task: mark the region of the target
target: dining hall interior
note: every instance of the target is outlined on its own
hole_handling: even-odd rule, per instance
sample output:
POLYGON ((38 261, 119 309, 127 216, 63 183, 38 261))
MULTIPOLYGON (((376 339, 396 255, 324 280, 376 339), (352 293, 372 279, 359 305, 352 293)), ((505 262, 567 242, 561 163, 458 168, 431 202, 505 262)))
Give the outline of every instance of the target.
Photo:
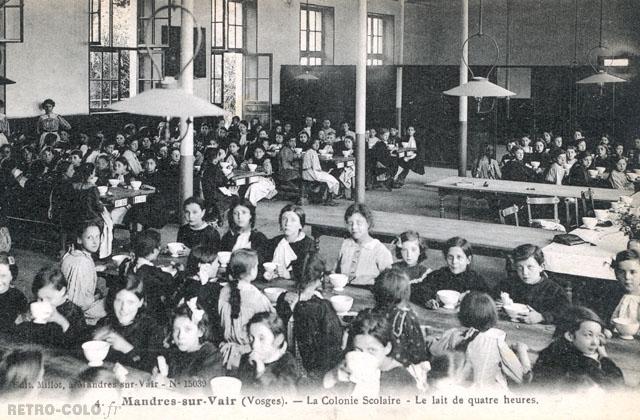
POLYGON ((149 390, 144 383, 181 384, 168 395, 374 395, 381 398, 475 389, 530 396, 544 391, 597 397, 636 390, 640 381, 640 198, 639 7, 631 0, 0 0, 0 398, 53 397, 58 386, 20 387, 23 383, 75 384, 69 398, 90 398, 98 384, 110 383, 115 400, 149 390))

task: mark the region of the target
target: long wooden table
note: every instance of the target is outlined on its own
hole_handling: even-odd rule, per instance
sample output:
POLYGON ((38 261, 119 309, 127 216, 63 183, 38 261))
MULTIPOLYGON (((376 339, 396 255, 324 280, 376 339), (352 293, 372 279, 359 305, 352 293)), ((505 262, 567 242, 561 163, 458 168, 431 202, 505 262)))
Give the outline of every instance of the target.
MULTIPOLYGON (((555 327, 551 325, 536 324, 530 325, 512 322, 502 318, 498 323, 497 327, 505 331, 508 343, 521 342, 528 345, 533 361, 537 357, 537 353, 544 349, 551 343, 555 327)), ((616 337, 608 341, 606 348, 611 359, 623 370, 626 382, 631 385, 637 385, 640 381, 640 342, 636 340, 623 340, 616 337)), ((460 326, 457 316, 457 311, 445 309, 429 310, 417 305, 411 304, 412 308, 416 313, 421 324, 428 334, 439 337, 445 330, 460 326)), ((366 289, 348 286, 340 293, 334 292, 328 280, 322 293, 327 300, 332 296, 339 294, 351 296, 354 300, 351 310, 355 313, 363 309, 374 307, 375 302, 372 293, 366 289)), ((290 291, 294 291, 294 283, 290 280, 277 279, 267 283, 263 282, 255 282, 256 286, 261 289, 268 287, 280 287, 290 291)))
MULTIPOLYGON (((583 192, 589 188, 575 186, 520 182, 501 180, 494 180, 465 177, 448 177, 425 185, 428 187, 437 188, 440 200, 440 217, 445 218, 444 198, 448 195, 458 195, 458 218, 461 219, 462 198, 464 194, 500 195, 526 197, 524 196, 541 197, 559 197, 581 199, 583 192)), ((591 188, 594 201, 607 202, 613 202, 618 201, 620 196, 629 195, 629 192, 615 189, 591 188)), ((634 201, 640 201, 640 195, 634 194, 634 201)))
POLYGON ((125 205, 129 204, 134 205, 146 202, 147 196, 155 193, 156 191, 154 187, 142 188, 135 190, 131 188, 115 187, 109 187, 107 194, 99 196, 101 200, 105 205, 116 208, 127 206, 125 205))
POLYGON ((264 172, 256 171, 234 170, 229 177, 233 182, 236 186, 248 185, 256 181, 256 178, 264 176, 269 176, 264 172))
MULTIPOLYGON (((473 246, 474 252, 481 255, 503 257, 516 246, 528 243, 543 247, 551 242, 556 233, 540 229, 449 219, 445 220, 433 217, 400 214, 377 211, 373 211, 374 225, 370 230, 372 236, 384 242, 391 242, 406 230, 415 230, 426 240, 429 246, 434 249, 442 249, 446 241, 452 237, 457 236, 465 237, 473 246)), ((311 226, 313 236, 317 238, 323 235, 334 236, 346 236, 348 231, 344 221, 344 210, 337 208, 305 208, 307 225, 311 226)))

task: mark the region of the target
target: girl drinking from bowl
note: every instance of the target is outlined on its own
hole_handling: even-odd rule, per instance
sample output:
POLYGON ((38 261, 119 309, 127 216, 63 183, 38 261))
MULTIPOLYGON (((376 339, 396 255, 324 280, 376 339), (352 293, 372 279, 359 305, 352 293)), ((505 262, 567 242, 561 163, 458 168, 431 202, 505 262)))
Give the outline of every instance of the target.
POLYGON ((156 363, 156 357, 161 350, 164 337, 163 328, 154 318, 146 314, 144 309, 145 299, 145 294, 143 281, 138 276, 128 275, 123 284, 110 290, 107 300, 107 306, 109 315, 101 320, 93 334, 93 339, 106 341, 111 345, 107 359, 116 362, 150 372, 156 363))
POLYGON ((19 315, 27 310, 27 300, 24 294, 12 284, 13 279, 18 277, 18 266, 16 265, 14 257, 4 253, 0 253, 0 332, 7 333, 12 332, 15 326, 15 322, 19 315))
POLYGON ((280 295, 276 306, 276 310, 283 322, 291 328, 288 320, 293 319, 293 341, 300 356, 304 367, 313 381, 321 381, 325 373, 334 367, 340 361, 343 331, 340 321, 331 303, 323 297, 319 291, 326 269, 324 260, 315 253, 305 264, 304 275, 295 278, 297 293, 288 292, 280 295))
POLYGON ((427 247, 425 242, 417 232, 411 230, 402 233, 395 241, 396 246, 395 251, 396 256, 399 260, 392 265, 393 268, 397 268, 403 270, 409 277, 411 284, 422 282, 432 270, 425 265, 427 257, 427 247))
POLYGON ((41 269, 36 275, 32 284, 32 292, 37 301, 31 305, 31 310, 23 315, 23 321, 16 328, 16 336, 19 340, 51 346, 70 349, 83 340, 87 330, 87 326, 82 309, 67 299, 67 282, 63 274, 57 266, 48 266, 41 269), (42 314, 36 312, 35 304, 42 306, 42 314))
POLYGON ((256 221, 256 212, 255 207, 249 200, 242 198, 236 198, 232 203, 228 216, 229 229, 221 239, 220 246, 220 251, 234 251, 240 249, 252 249, 256 251, 258 256, 260 265, 266 260, 268 253, 268 240, 264 234, 254 228, 256 221))
POLYGON ((302 277, 304 265, 310 255, 316 251, 316 245, 313 238, 306 235, 303 229, 305 225, 306 216, 302 207, 292 204, 288 204, 280 210, 279 219, 280 228, 283 234, 275 237, 269 241, 269 248, 267 255, 272 256, 272 262, 277 265, 276 271, 276 275, 281 278, 298 280, 302 277))
POLYGON ((500 290, 509 294, 510 299, 514 302, 529 306, 529 312, 518 317, 520 321, 530 324, 544 323, 554 324, 568 306, 570 302, 565 290, 549 277, 545 270, 544 254, 539 247, 531 244, 525 244, 517 247, 513 250, 507 264, 512 271, 508 271, 509 278, 500 286, 500 290), (513 276, 514 272, 517 278, 513 276))
POLYGON ((458 318, 463 327, 447 330, 439 340, 431 344, 430 349, 434 356, 442 356, 453 350, 464 351, 465 355, 467 372, 472 376, 468 379, 474 387, 483 388, 496 388, 507 389, 507 378, 517 383, 522 383, 524 376, 532 368, 527 353, 527 348, 524 344, 518 343, 514 346, 518 355, 505 343, 506 332, 496 328, 498 317, 496 306, 491 297, 485 293, 475 292, 470 292, 462 299, 458 318))
POLYGON ((353 204, 346 209, 344 219, 350 234, 350 238, 345 239, 341 246, 335 271, 348 276, 350 284, 361 286, 370 286, 374 284, 374 279, 385 269, 390 267, 393 261, 390 251, 378 240, 371 237, 369 231, 374 222, 372 213, 364 204, 353 204))
MULTIPOLYGON (((81 308, 89 325, 95 325, 98 320, 106 316, 104 301, 100 291, 97 287, 98 281, 97 269, 92 256, 99 250, 101 231, 100 226, 95 222, 88 222, 81 225, 77 232, 76 246, 72 248, 62 257, 61 270, 67 280, 68 286, 68 299, 81 308)), ((99 269, 104 270, 103 265, 99 269)))
POLYGON ((346 393, 359 393, 358 388, 374 391, 380 395, 416 394, 416 381, 406 368, 392 356, 393 346, 393 337, 392 328, 385 315, 368 309, 360 312, 349 329, 349 336, 345 358, 338 366, 331 370, 324 376, 323 385, 325 389, 338 387, 338 391, 342 391, 346 393), (357 353, 365 353, 367 356, 361 356, 357 353))
POLYGON ((296 358, 288 351, 285 325, 275 312, 261 312, 254 315, 248 322, 246 326, 251 344, 251 351, 243 356, 240 366, 239 376, 244 386, 258 393, 284 393, 288 395, 296 394, 299 388, 303 386, 307 375, 304 368, 296 358))
POLYGON ((373 292, 376 303, 375 309, 384 314, 392 327, 393 343, 393 351, 391 356, 405 366, 416 365, 428 360, 430 356, 416 313, 409 307, 411 288, 409 278, 405 272, 397 268, 391 268, 382 272, 376 279, 373 292))
POLYGON ((452 290, 460 292, 475 291, 491 292, 492 289, 483 277, 473 270, 470 266, 472 262, 473 254, 471 245, 466 239, 459 237, 453 237, 446 242, 443 251, 444 256, 447 264, 443 267, 428 274, 425 280, 420 283, 415 284, 411 292, 413 302, 431 309, 436 309, 441 306, 436 297, 438 290, 452 290))
POLYGON ((204 220, 207 212, 205 208, 205 203, 200 197, 190 197, 184 201, 183 205, 185 221, 188 222, 179 228, 176 241, 181 243, 185 246, 179 254, 184 257, 189 254, 192 248, 199 245, 209 245, 216 249, 219 247, 220 237, 218 231, 204 220))
POLYGON ((154 376, 162 381, 170 378, 178 380, 203 380, 208 383, 212 378, 225 375, 221 356, 218 350, 210 340, 210 323, 206 313, 196 302, 197 298, 192 298, 176 308, 172 322, 171 347, 164 355, 159 357, 158 364, 154 369, 154 376))
POLYGON ((246 328, 248 321, 258 312, 272 312, 273 308, 268 298, 259 291, 256 287, 251 284, 256 278, 258 273, 258 256, 256 251, 249 249, 239 249, 233 252, 227 266, 227 277, 228 283, 221 289, 218 307, 224 337, 224 341, 220 346, 223 357, 223 362, 228 370, 234 371, 239 367, 241 357, 251 351, 250 340, 246 328))

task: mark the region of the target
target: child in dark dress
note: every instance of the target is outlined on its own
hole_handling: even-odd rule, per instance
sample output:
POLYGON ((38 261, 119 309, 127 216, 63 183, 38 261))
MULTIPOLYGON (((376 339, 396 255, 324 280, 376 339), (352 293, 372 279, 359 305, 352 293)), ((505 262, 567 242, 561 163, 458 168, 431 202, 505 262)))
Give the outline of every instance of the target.
POLYGON ((427 247, 425 242, 416 231, 406 231, 400 235, 396 242, 396 248, 395 252, 396 256, 399 260, 392 265, 393 268, 397 268, 403 270, 409 277, 411 284, 421 283, 432 270, 426 266, 427 253, 427 247))
MULTIPOLYGON (((225 372, 222 363, 222 358, 217 348, 209 341, 210 329, 209 320, 205 311, 196 302, 196 297, 177 307, 173 319, 171 336, 173 345, 164 355, 158 357, 158 366, 154 368, 154 377, 161 381, 171 378, 179 381, 179 385, 184 385, 183 380, 204 380, 208 384, 213 377, 224 376, 225 372)), ((193 391, 192 387, 183 389, 193 391)))
POLYGON ((148 229, 139 233, 134 239, 133 250, 135 257, 131 260, 124 260, 120 266, 120 276, 124 283, 128 274, 133 274, 144 282, 145 301, 148 314, 164 326, 168 322, 170 309, 167 305, 176 290, 178 282, 175 278, 179 275, 177 268, 173 266, 157 267, 153 264, 160 252, 161 236, 160 232, 152 229, 148 229))
POLYGON ((156 357, 162 349, 164 336, 163 327, 153 317, 146 315, 144 309, 145 299, 144 282, 137 276, 128 275, 124 285, 111 289, 107 299, 109 315, 101 320, 93 334, 94 339, 107 341, 111 346, 107 356, 108 360, 150 372, 156 363, 156 357))
POLYGON ((18 268, 13 257, 4 253, 0 253, 0 332, 5 333, 12 332, 15 327, 15 322, 19 315, 27 310, 27 300, 24 294, 18 289, 11 284, 14 278, 16 278, 18 273, 18 268))
POLYGON ((313 255, 308 261, 304 269, 304 274, 296 279, 297 293, 284 293, 280 295, 275 309, 286 325, 291 318, 293 322, 293 343, 311 380, 316 381, 321 381, 324 375, 341 360, 343 329, 339 319, 331 303, 323 297, 318 290, 326 270, 325 262, 318 255, 313 255))
POLYGON ((181 226, 178 231, 177 242, 183 243, 186 247, 179 255, 188 255, 191 249, 198 245, 207 245, 218 249, 220 245, 220 236, 217 230, 203 220, 206 213, 204 201, 197 197, 191 197, 183 202, 184 213, 187 224, 181 226))
POLYGON ((590 309, 582 307, 574 307, 567 310, 556 331, 556 339, 545 349, 541 351, 533 369, 533 383, 548 390, 550 386, 560 388, 564 390, 578 390, 595 385, 604 389, 621 388, 624 384, 624 379, 621 371, 607 355, 604 345, 604 325, 600 318, 590 309))
POLYGON ((426 279, 420 283, 414 285, 411 292, 413 302, 431 309, 436 309, 440 306, 436 298, 437 291, 442 290, 454 290, 459 292, 474 291, 488 292, 491 295, 492 289, 483 277, 469 267, 472 261, 472 251, 471 244, 466 240, 460 237, 455 237, 448 240, 445 244, 443 251, 447 265, 427 275, 426 279))
POLYGON ((50 313, 44 321, 34 320, 34 316, 29 312, 23 315, 23 321, 16 328, 16 335, 19 340, 57 347, 72 348, 84 340, 87 330, 87 326, 82 309, 67 299, 67 282, 59 267, 55 266, 49 266, 41 269, 36 275, 32 284, 32 292, 38 301, 45 302, 50 305, 50 313))
POLYGON ((532 309, 528 313, 520 317, 521 321, 531 324, 540 323, 554 324, 570 304, 569 299, 564 289, 549 277, 544 270, 544 255, 541 249, 537 246, 529 244, 525 244, 515 248, 512 253, 509 262, 512 268, 517 275, 518 279, 513 278, 513 274, 501 285, 500 290, 504 293, 508 293, 510 298, 513 302, 528 305, 532 309))
POLYGON ((269 241, 269 249, 266 256, 272 256, 272 261, 277 264, 276 275, 281 278, 299 280, 303 274, 303 268, 310 255, 316 252, 316 245, 314 239, 303 232, 303 227, 305 226, 306 216, 302 207, 293 204, 289 204, 281 209, 279 217, 280 227, 283 234, 275 237, 269 241))
POLYGON ((369 391, 368 395, 378 394, 383 395, 411 395, 417 392, 415 379, 401 363, 392 357, 393 345, 393 335, 391 325, 384 314, 367 309, 359 313, 350 328, 345 360, 325 375, 323 385, 326 390, 337 386, 338 393, 358 394, 364 391, 369 391), (358 363, 359 368, 352 365, 352 360, 361 357, 353 357, 349 354, 359 352, 366 353, 368 369, 363 371, 364 363, 358 363))
POLYGON ((409 278, 405 272, 397 268, 391 268, 382 272, 376 279, 373 290, 376 303, 375 309, 386 316, 392 328, 393 349, 391 356, 405 367, 422 363, 430 359, 430 355, 416 314, 409 306, 411 287, 409 278))
POLYGON ((286 332, 285 325, 276 313, 269 312, 256 313, 249 321, 247 327, 251 343, 251 352, 244 355, 241 361, 238 376, 243 384, 243 389, 247 389, 257 393, 267 393, 273 395, 293 395, 297 394, 299 387, 303 387, 307 376, 305 370, 300 363, 287 349, 286 332))

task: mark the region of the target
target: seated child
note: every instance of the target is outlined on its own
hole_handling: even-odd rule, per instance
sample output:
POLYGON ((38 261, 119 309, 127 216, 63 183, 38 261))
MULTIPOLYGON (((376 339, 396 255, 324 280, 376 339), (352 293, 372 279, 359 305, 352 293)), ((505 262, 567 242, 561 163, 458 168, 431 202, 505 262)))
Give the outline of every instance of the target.
POLYGON ((472 261, 473 255, 471 245, 466 239, 459 237, 453 237, 446 242, 444 247, 443 252, 447 265, 427 275, 426 279, 420 283, 413 285, 411 292, 413 302, 431 309, 435 309, 439 308, 439 303, 436 298, 438 290, 454 290, 459 292, 474 291, 478 291, 490 293, 492 289, 483 277, 469 267, 472 261))
POLYGON ((557 149, 552 152, 553 162, 546 172, 545 177, 545 182, 552 184, 561 185, 567 172, 569 172, 565 169, 566 159, 566 152, 562 149, 557 149))
POLYGON ((243 386, 258 393, 294 395, 304 385, 304 381, 307 376, 305 370, 297 359, 287 350, 286 331, 283 321, 274 312, 260 312, 252 316, 246 327, 248 331, 251 345, 251 352, 244 355, 240 364, 239 377, 243 381, 243 386))
POLYGON ((544 270, 544 255, 541 249, 537 246, 529 244, 525 244, 515 248, 511 254, 509 262, 519 279, 509 278, 500 285, 500 290, 509 294, 510 299, 514 302, 529 305, 532 311, 521 317, 521 321, 530 324, 542 323, 553 324, 562 313, 571 303, 564 289, 551 279, 544 270))
POLYGON ((71 349, 84 340, 87 328, 82 309, 67 299, 67 282, 63 274, 57 266, 49 266, 41 269, 36 275, 32 284, 33 295, 38 301, 47 302, 52 308, 44 323, 35 322, 31 312, 23 313, 23 321, 16 328, 16 337, 21 341, 71 349))
POLYGON ((241 168, 244 170, 248 170, 248 165, 253 164, 257 165, 256 171, 265 173, 265 176, 256 176, 251 178, 252 182, 247 187, 245 194, 245 198, 249 200, 254 206, 262 199, 272 199, 277 193, 276 186, 272 178, 273 172, 273 167, 270 159, 266 154, 264 147, 258 144, 253 150, 253 156, 241 164, 241 168))
POLYGON ((371 237, 369 231, 374 222, 372 214, 368 207, 362 204, 352 204, 345 212, 344 220, 351 236, 344 240, 341 246, 335 271, 347 275, 349 279, 351 285, 372 286, 376 277, 384 270, 392 265, 393 261, 390 251, 378 240, 371 237))
POLYGON ((571 307, 566 313, 556 332, 556 339, 545 349, 541 351, 533 369, 533 383, 546 388, 553 386, 567 390, 596 385, 602 388, 612 388, 621 387, 625 382, 621 371, 607 355, 604 345, 603 322, 593 311, 584 307, 571 307))
POLYGON ((613 162, 616 162, 612 165, 609 176, 607 180, 608 186, 615 189, 625 190, 633 192, 635 191, 634 183, 625 172, 627 167, 627 162, 626 158, 621 156, 622 157, 616 157, 613 162))
POLYGON ((275 309, 286 325, 293 314, 293 338, 292 342, 299 353, 304 367, 313 381, 321 381, 325 373, 337 365, 340 360, 342 349, 343 328, 337 315, 330 302, 324 298, 318 290, 325 274, 325 262, 319 255, 312 255, 304 266, 304 274, 295 278, 297 293, 284 293, 280 295, 275 309))
POLYGON ((101 230, 100 226, 95 222, 87 222, 78 229, 77 246, 71 249, 62 257, 61 270, 67 280, 68 286, 68 296, 69 300, 80 307, 88 324, 95 325, 98 320, 106 316, 104 302, 99 289, 96 288, 98 281, 97 270, 92 255, 99 251, 101 230))
MULTIPOLYGON (((618 253, 612 265, 615 271, 615 274, 621 289, 624 291, 624 295, 621 297, 612 313, 610 319, 617 318, 626 318, 634 320, 637 322, 640 320, 640 254, 632 248, 618 253)), ((636 247, 637 241, 633 243, 629 240, 631 248, 636 247)))
POLYGON ((269 248, 266 255, 272 257, 271 261, 277 264, 276 276, 287 279, 299 280, 303 273, 304 266, 310 255, 316 252, 316 245, 314 239, 306 234, 303 230, 306 220, 306 216, 302 207, 292 204, 288 204, 281 209, 279 217, 280 230, 284 233, 273 238, 269 242, 269 248))
POLYGON ((18 272, 18 268, 13 257, 4 253, 0 253, 0 332, 5 333, 12 332, 15 327, 15 322, 19 315, 27 310, 27 300, 25 296, 19 289, 15 288, 12 284, 13 279, 17 277, 18 272))
POLYGON ((158 365, 154 370, 155 378, 164 381, 168 378, 180 380, 191 380, 202 379, 208 383, 212 378, 225 375, 220 352, 209 340, 210 331, 208 318, 204 310, 199 307, 196 302, 197 297, 185 302, 176 308, 172 324, 172 332, 171 336, 173 345, 163 356, 158 357, 158 365))
POLYGON ((430 356, 416 313, 409 307, 411 288, 409 278, 405 272, 397 268, 391 268, 382 272, 376 279, 373 290, 376 303, 375 309, 385 315, 392 328, 393 350, 391 356, 405 366, 416 365, 429 360, 430 356))
POLYGON ((184 209, 184 216, 187 223, 179 228, 177 238, 177 242, 183 243, 186 248, 181 253, 182 256, 188 255, 191 249, 198 245, 207 245, 218 249, 220 242, 220 235, 216 229, 203 220, 205 216, 206 212, 204 201, 198 197, 190 197, 184 201, 183 207, 184 209))
POLYGON ((225 341, 220 345, 226 370, 235 371, 239 366, 241 357, 251 351, 250 339, 248 335, 247 324, 256 313, 274 311, 268 298, 259 291, 256 287, 251 284, 256 278, 258 273, 258 256, 256 251, 249 249, 238 249, 232 253, 226 272, 229 282, 221 289, 218 308, 225 341))
POLYGON ((439 340, 431 344, 430 349, 434 356, 441 356, 452 351, 464 351, 469 378, 458 379, 470 381, 474 387, 483 388, 498 388, 507 389, 507 378, 517 383, 521 383, 525 373, 530 370, 530 364, 527 353, 527 347, 523 344, 516 345, 518 352, 517 356, 505 342, 505 331, 495 328, 498 318, 496 306, 492 298, 484 293, 473 291, 463 297, 460 307, 458 318, 463 327, 447 330, 439 340))
POLYGON ((36 397, 39 392, 39 387, 34 385, 38 382, 42 381, 44 377, 44 355, 40 350, 34 349, 16 349, 5 353, 0 361, 0 396, 6 399, 24 399, 36 397), (33 387, 24 387, 25 383, 33 384, 33 387))
POLYGON ((409 230, 401 234, 395 243, 396 246, 395 251, 396 256, 399 260, 392 265, 393 268, 397 268, 402 270, 409 276, 410 284, 421 283, 432 270, 425 265, 427 248, 426 244, 422 239, 417 232, 409 230))
POLYGON ((134 239, 132 248, 135 256, 132 260, 126 260, 122 262, 119 269, 121 279, 125 280, 128 274, 133 274, 144 283, 145 298, 147 313, 156 319, 159 324, 164 325, 168 322, 170 309, 166 306, 176 289, 178 270, 174 266, 156 267, 153 263, 160 253, 161 243, 161 233, 155 230, 149 229, 139 233, 134 239))
MULTIPOLYGON (((319 138, 310 142, 311 146, 304 154, 302 162, 302 177, 305 181, 320 182, 326 184, 328 190, 326 199, 324 204, 332 206, 337 204, 333 202, 333 198, 338 195, 340 183, 337 179, 328 173, 322 170, 317 152, 319 148, 320 142, 319 138)), ((304 145, 300 146, 304 149, 304 145)))
POLYGON ((146 314, 144 309, 145 299, 144 283, 138 276, 128 275, 124 284, 110 289, 107 301, 108 316, 99 321, 98 327, 93 334, 94 339, 107 341, 111 346, 106 359, 149 372, 151 372, 156 363, 156 357, 162 349, 164 336, 163 327, 152 317, 146 314))
POLYGON ((338 384, 341 391, 358 394, 365 390, 372 394, 391 395, 415 394, 417 389, 415 379, 401 363, 392 357, 393 345, 393 337, 392 328, 385 315, 368 309, 360 312, 349 329, 349 336, 345 358, 340 364, 325 375, 323 385, 325 389, 335 388, 338 384), (355 370, 349 361, 351 352, 362 352, 374 357, 370 360, 375 361, 368 371, 355 370))

